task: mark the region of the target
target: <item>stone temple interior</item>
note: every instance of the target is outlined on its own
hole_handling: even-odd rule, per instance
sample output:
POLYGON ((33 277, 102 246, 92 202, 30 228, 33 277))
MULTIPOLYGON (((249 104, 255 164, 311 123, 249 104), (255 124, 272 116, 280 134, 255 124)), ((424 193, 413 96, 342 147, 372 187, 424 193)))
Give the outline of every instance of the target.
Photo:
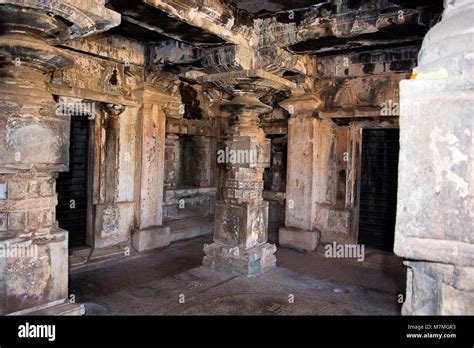
POLYGON ((0 0, 0 315, 185 315, 243 314, 258 315, 435 315, 474 314, 474 205, 473 200, 474 0, 157 0, 0 0))

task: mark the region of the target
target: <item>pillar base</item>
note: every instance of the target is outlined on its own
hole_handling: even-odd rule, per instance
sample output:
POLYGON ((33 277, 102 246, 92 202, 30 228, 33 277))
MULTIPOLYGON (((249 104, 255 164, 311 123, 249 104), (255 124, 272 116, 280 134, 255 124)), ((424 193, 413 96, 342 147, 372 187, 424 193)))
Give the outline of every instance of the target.
POLYGON ((68 296, 68 232, 54 226, 44 239, 18 238, 12 238, 0 241, 0 315, 48 307, 52 303, 62 303, 68 296))
POLYGON ((402 315, 474 315, 474 267, 439 263, 427 261, 405 261, 404 264, 408 267, 406 291, 406 298, 402 308, 402 315))
POLYGON ((234 247, 217 243, 212 243, 214 244, 204 246, 204 252, 206 255, 203 259, 203 266, 210 268, 213 270, 234 274, 243 274, 249 277, 257 276, 276 266, 276 258, 274 254, 276 251, 276 245, 268 243, 249 249, 234 247))
POLYGON ((312 251, 316 250, 320 240, 320 232, 316 230, 314 231, 307 231, 295 228, 289 227, 281 227, 279 230, 279 245, 282 246, 304 251, 312 251))
POLYGON ((143 229, 137 230, 133 233, 132 240, 132 244, 135 249, 139 252, 143 252, 170 245, 170 230, 169 226, 153 226, 143 229))
POLYGON ((81 316, 85 314, 85 308, 83 304, 71 303, 66 299, 52 302, 42 306, 38 306, 20 311, 6 314, 12 316, 16 315, 39 316, 81 316))

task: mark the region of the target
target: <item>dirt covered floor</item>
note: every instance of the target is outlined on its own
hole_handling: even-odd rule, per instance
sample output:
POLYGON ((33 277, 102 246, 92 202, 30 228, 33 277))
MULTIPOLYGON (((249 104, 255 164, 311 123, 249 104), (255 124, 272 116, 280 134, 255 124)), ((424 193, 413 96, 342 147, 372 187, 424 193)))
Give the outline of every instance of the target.
POLYGON ((104 265, 99 268, 81 269, 71 272, 70 287, 77 301, 85 304, 87 315, 314 315, 399 315, 398 293, 404 293, 404 276, 401 262, 391 255, 367 250, 365 262, 325 258, 322 251, 310 253, 301 253, 280 247, 277 253, 278 264, 276 268, 255 279, 215 272, 201 266, 203 244, 210 242, 208 236, 181 242, 157 252, 104 265))

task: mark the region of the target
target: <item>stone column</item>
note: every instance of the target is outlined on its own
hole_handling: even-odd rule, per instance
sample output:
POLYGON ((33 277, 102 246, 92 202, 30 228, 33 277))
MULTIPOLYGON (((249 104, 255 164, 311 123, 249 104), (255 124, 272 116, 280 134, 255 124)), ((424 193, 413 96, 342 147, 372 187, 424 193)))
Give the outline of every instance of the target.
POLYGON ((174 134, 168 133, 170 134, 166 134, 165 147, 165 172, 164 186, 167 188, 177 188, 180 173, 181 155, 180 153, 181 149, 179 136, 174 134))
POLYGON ((204 247, 205 256, 202 264, 213 269, 238 274, 245 274, 249 276, 255 276, 275 266, 276 260, 273 254, 276 250, 275 245, 267 243, 268 203, 262 199, 264 168, 269 166, 270 156, 270 142, 259 125, 258 115, 272 109, 264 104, 253 93, 239 92, 223 109, 231 111, 233 122, 228 130, 227 135, 220 139, 219 149, 229 155, 225 156, 226 163, 222 183, 222 195, 215 208, 214 243, 204 247), (246 161, 242 156, 248 156, 246 161))
POLYGON ((396 254, 411 260, 404 263, 408 266, 406 298, 401 313, 408 315, 474 315, 474 212, 473 189, 474 184, 473 163, 474 57, 474 32, 471 27, 474 16, 474 2, 470 0, 445 1, 445 9, 442 21, 432 28, 425 37, 419 57, 419 65, 415 79, 402 81, 400 85, 400 149, 397 217, 394 249, 396 254))
POLYGON ((1 1, 0 22, 1 30, 0 41, 0 135, 0 314, 82 314, 84 306, 68 302, 68 233, 58 227, 55 215, 55 207, 57 203, 55 184, 56 172, 68 170, 69 128, 69 118, 57 114, 54 100, 46 85, 47 74, 55 70, 72 66, 74 62, 72 55, 52 46, 65 41, 73 35, 77 37, 118 24, 120 19, 119 15, 106 9, 98 3, 86 9, 79 1, 50 2, 46 1, 1 1), (72 23, 69 28, 66 23, 72 23))
POLYGON ((211 152, 211 138, 206 136, 194 136, 194 141, 196 148, 198 156, 197 161, 197 167, 198 177, 196 181, 197 186, 202 187, 210 187, 211 175, 211 164, 212 158, 215 154, 211 152))
POLYGON ((320 233, 315 227, 316 204, 317 200, 316 194, 317 170, 316 164, 317 153, 315 137, 318 127, 318 120, 314 116, 321 103, 315 95, 294 96, 281 102, 280 105, 289 112, 291 116, 288 122, 287 164, 285 226, 279 229, 279 245, 307 251, 312 251, 316 249, 320 238, 320 233))
POLYGON ((285 185, 286 169, 284 165, 284 148, 287 142, 287 138, 285 137, 283 138, 277 138, 272 140, 272 168, 273 170, 272 175, 271 190, 275 192, 285 192, 285 185))
POLYGON ((162 225, 163 211, 163 198, 164 176, 166 119, 164 110, 168 102, 177 102, 176 98, 171 97, 152 85, 146 83, 134 91, 134 94, 141 103, 138 126, 138 144, 137 148, 138 154, 136 182, 138 196, 136 200, 137 204, 136 215, 136 229, 131 237, 134 248, 141 252, 169 245, 170 241, 170 227, 162 225))

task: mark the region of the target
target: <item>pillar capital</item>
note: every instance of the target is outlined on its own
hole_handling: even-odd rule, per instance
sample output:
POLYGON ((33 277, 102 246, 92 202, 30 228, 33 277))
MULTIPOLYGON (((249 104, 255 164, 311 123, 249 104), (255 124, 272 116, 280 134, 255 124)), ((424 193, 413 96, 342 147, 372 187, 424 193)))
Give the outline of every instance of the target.
POLYGON ((279 102, 279 105, 284 109, 289 112, 292 117, 294 116, 303 115, 311 116, 321 107, 322 103, 321 99, 317 96, 313 94, 301 94, 297 95, 293 95, 289 98, 279 102))
POLYGON ((0 0, 0 6, 2 6, 2 15, 0 16, 4 29, 3 33, 16 28, 22 28, 17 32, 32 34, 45 40, 48 44, 55 45, 63 42, 69 39, 73 39, 105 31, 120 24, 121 18, 120 14, 105 7, 105 2, 100 0, 89 1, 77 0, 64 0, 60 1, 52 0, 0 0))

